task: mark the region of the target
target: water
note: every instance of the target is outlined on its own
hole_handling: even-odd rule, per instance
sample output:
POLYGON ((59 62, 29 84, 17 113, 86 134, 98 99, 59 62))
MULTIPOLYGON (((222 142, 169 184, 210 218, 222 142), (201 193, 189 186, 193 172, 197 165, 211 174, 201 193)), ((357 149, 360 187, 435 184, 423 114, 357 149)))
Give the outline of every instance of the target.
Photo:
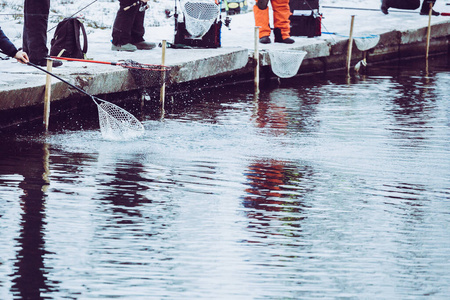
POLYGON ((354 77, 349 82, 342 76, 321 76, 283 81, 281 86, 263 90, 258 100, 254 98, 248 86, 234 86, 190 98, 187 106, 167 110, 164 122, 148 116, 144 120, 145 137, 128 141, 104 141, 95 125, 73 120, 76 130, 55 131, 46 137, 34 132, 3 134, 0 167, 0 299, 306 299, 310 298, 415 299, 425 298, 446 299, 450 293, 450 102, 450 70, 444 67, 435 67, 429 75, 406 65, 401 67, 373 67, 367 75, 354 77))

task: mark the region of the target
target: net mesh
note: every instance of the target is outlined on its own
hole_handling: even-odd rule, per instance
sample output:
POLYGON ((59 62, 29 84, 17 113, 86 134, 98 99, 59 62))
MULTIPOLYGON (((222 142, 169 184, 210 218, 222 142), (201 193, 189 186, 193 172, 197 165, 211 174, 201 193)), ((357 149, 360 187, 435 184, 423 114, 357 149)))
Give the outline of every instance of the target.
POLYGON ((296 75, 304 58, 307 53, 306 51, 286 50, 279 50, 275 51, 270 51, 269 53, 271 65, 272 70, 274 74, 281 78, 288 78, 292 77, 296 75))
POLYGON ((354 40, 357 47, 360 51, 366 51, 375 47, 378 43, 380 39, 380 35, 369 35, 367 36, 359 37, 355 37, 354 40))
POLYGON ((141 136, 145 130, 141 122, 135 118, 132 114, 112 103, 97 98, 91 97, 97 105, 99 117, 100 128, 103 138, 111 140, 120 140, 134 138, 141 136))
POLYGON ((147 68, 142 68, 142 64, 135 62, 131 60, 128 60, 123 63, 128 68, 130 73, 134 80, 136 85, 141 88, 149 87, 152 86, 156 86, 162 83, 167 83, 167 84, 171 82, 170 72, 171 68, 166 66, 158 65, 151 66, 149 64, 147 68))
POLYGON ((144 64, 129 59, 127 60, 121 61, 117 64, 125 68, 141 70, 159 72, 165 72, 170 70, 170 67, 162 65, 144 64))
POLYGON ((210 0, 187 0, 182 2, 182 9, 185 20, 186 29, 193 39, 200 39, 207 33, 211 26, 218 17, 220 13, 219 7, 214 1, 210 0))

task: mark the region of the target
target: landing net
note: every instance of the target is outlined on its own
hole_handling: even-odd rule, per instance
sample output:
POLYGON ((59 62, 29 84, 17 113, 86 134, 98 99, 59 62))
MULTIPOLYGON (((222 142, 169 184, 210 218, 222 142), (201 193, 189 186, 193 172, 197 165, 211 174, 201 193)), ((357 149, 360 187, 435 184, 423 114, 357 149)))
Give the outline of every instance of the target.
POLYGON ((296 75, 304 58, 307 53, 306 51, 286 50, 278 50, 274 51, 270 51, 269 53, 271 65, 272 70, 274 74, 281 78, 288 78, 292 77, 296 75))
POLYGON ((100 128, 103 138, 111 140, 120 140, 136 138, 142 135, 145 130, 141 122, 135 118, 132 114, 114 104, 111 103, 92 96, 92 98, 97 105, 99 117, 100 128))
POLYGON ((354 37, 354 40, 357 47, 360 51, 366 51, 375 47, 378 43, 380 39, 380 35, 367 35, 369 36, 358 37, 354 37))
POLYGON ((220 13, 220 9, 218 5, 212 0, 181 0, 181 7, 185 20, 186 29, 193 39, 200 39, 207 33, 211 26, 218 17, 220 13))
POLYGON ((121 61, 116 64, 119 65, 125 68, 142 70, 158 72, 162 72, 169 71, 170 67, 162 65, 144 64, 128 59, 128 60, 121 61))

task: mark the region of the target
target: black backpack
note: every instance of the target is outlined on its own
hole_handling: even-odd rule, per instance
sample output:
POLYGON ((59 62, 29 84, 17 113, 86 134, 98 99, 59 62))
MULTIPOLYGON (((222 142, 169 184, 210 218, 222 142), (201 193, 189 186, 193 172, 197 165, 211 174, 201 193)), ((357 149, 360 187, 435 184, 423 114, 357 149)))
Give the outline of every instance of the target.
POLYGON ((84 59, 87 52, 88 45, 86 32, 83 24, 80 22, 78 18, 71 18, 64 18, 57 26, 53 39, 52 38, 51 43, 50 56, 59 56, 73 58, 84 59), (83 44, 83 48, 81 48, 80 37, 80 31, 82 32, 84 39, 83 44))

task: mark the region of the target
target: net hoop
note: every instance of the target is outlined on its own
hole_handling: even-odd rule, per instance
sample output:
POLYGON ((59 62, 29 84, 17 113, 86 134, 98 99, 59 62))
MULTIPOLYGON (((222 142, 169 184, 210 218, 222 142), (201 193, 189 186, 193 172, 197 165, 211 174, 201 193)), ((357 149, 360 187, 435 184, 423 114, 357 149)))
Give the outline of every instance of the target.
POLYGON ((220 13, 220 9, 218 5, 212 0, 182 0, 181 3, 181 9, 185 18, 185 23, 186 29, 193 39, 200 39, 207 33, 211 26, 215 21, 218 17, 220 13))
MULTIPOLYGON (((366 34, 368 35, 360 36, 353 36, 353 39, 359 51, 366 51, 371 49, 375 47, 378 43, 380 39, 380 35, 372 34, 366 34)), ((339 37, 345 38, 349 39, 349 36, 345 35, 330 33, 332 34, 339 37)))
POLYGON ((354 36, 354 40, 357 47, 360 51, 366 51, 371 49, 375 47, 378 43, 380 39, 380 35, 367 35, 369 36, 355 37, 354 36))
POLYGON ((92 98, 97 105, 98 111, 100 128, 103 138, 110 140, 123 140, 136 138, 142 136, 145 130, 144 127, 140 121, 130 113, 116 105, 93 96, 92 98))
POLYGON ((281 78, 289 78, 294 76, 297 74, 301 64, 303 60, 307 53, 306 51, 290 50, 278 50, 274 51, 269 52, 271 67, 274 74, 281 78))

